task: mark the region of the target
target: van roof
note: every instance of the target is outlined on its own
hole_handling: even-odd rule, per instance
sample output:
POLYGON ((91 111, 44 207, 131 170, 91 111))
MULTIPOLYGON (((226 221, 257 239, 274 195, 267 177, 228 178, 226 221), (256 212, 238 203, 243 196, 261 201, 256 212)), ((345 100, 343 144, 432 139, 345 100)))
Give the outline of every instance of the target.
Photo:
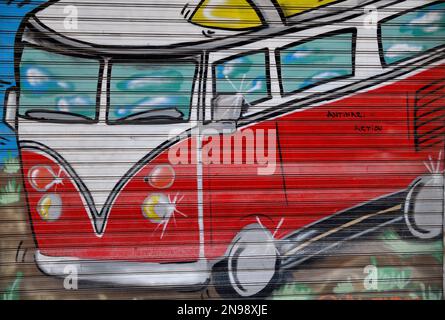
MULTIPOLYGON (((189 0, 174 0, 170 2, 155 0, 74 0, 62 0, 49 6, 35 15, 38 21, 53 32, 72 39, 101 46, 120 46, 125 45, 147 47, 173 46, 187 42, 195 42, 209 39, 202 33, 209 29, 192 23, 186 18, 184 8, 189 0), (70 15, 78 14, 77 26, 73 25, 70 21, 70 15)), ((215 30, 214 38, 224 36, 234 36, 242 32, 238 30, 215 30)))
MULTIPOLYGON (((204 0, 200 1, 180 0, 69 0, 61 0, 46 7, 29 20, 26 36, 46 46, 50 42, 64 48, 74 48, 106 55, 186 55, 203 50, 236 45, 243 42, 253 41, 259 37, 281 32, 290 29, 310 27, 312 23, 320 23, 323 19, 313 19, 316 10, 308 10, 308 18, 312 19, 299 25, 284 17, 282 8, 277 5, 280 1, 274 0, 233 0, 227 1, 204 0), (248 21, 244 29, 239 23, 236 28, 220 27, 194 21, 193 17, 201 7, 206 5, 211 9, 228 3, 231 4, 223 10, 232 14, 229 10, 254 10, 258 16, 258 21, 248 21), (77 15, 77 24, 73 19, 77 15)), ((343 9, 348 8, 347 3, 351 1, 355 4, 370 2, 365 0, 344 0, 340 1, 328 0, 314 0, 314 3, 332 3, 335 8, 337 2, 341 2, 343 9)), ((340 19, 346 14, 351 14, 351 10, 344 10, 339 15, 340 19)), ((212 12, 206 11, 200 17, 210 16, 213 20, 212 12)), ((333 21, 332 9, 329 15, 328 21, 333 21)), ((304 21, 304 14, 294 21, 304 21)), ((250 14, 250 18, 255 14, 250 14)))

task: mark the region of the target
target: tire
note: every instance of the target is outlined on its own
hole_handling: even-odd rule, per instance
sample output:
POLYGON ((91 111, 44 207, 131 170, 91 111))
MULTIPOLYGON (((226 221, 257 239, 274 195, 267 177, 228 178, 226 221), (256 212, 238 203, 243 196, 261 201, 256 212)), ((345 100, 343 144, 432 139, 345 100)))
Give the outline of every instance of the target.
POLYGON ((213 266, 213 281, 216 291, 224 298, 263 298, 268 296, 274 288, 279 278, 279 272, 280 258, 272 234, 260 226, 256 225, 250 225, 241 231, 233 241, 225 259, 224 259, 213 266))
POLYGON ((439 237, 442 233, 442 227, 444 212, 444 177, 440 174, 433 174, 431 175, 423 176, 413 182, 410 187, 404 204, 404 216, 407 227, 413 237, 421 239, 431 239, 439 237))

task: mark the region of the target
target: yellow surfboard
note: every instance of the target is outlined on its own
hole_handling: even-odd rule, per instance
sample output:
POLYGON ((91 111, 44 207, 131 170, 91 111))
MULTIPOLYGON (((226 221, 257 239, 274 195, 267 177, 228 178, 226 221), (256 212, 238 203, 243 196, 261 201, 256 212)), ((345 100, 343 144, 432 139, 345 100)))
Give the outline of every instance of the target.
POLYGON ((207 27, 237 30, 254 28, 262 25, 263 24, 258 14, 247 0, 204 0, 200 5, 191 19, 191 22, 207 27))
POLYGON ((335 2, 337 2, 340 0, 276 0, 280 7, 281 7, 285 17, 289 17, 302 12, 309 10, 311 10, 324 5, 335 2))

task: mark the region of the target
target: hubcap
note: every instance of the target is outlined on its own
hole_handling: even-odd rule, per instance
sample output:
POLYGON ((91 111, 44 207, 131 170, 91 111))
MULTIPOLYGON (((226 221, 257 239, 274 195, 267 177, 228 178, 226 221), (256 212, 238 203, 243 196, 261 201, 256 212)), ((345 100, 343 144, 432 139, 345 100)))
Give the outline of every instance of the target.
POLYGON ((229 254, 228 265, 229 278, 232 286, 239 295, 247 297, 254 295, 260 292, 268 285, 274 276, 276 271, 277 258, 277 251, 271 234, 266 230, 257 228, 243 231, 241 235, 236 240, 229 254))
POLYGON ((423 177, 414 183, 407 196, 404 208, 405 220, 410 231, 416 237, 424 239, 428 239, 436 237, 440 235, 442 231, 442 227, 444 204, 444 180, 442 174, 436 174, 423 177))

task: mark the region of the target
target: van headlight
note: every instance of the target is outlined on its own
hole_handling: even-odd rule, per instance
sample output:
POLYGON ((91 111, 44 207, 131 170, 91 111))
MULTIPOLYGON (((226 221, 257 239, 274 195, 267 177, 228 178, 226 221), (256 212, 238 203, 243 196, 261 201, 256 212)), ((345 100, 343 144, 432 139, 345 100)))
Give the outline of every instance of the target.
POLYGON ((153 223, 162 224, 166 222, 173 214, 175 210, 175 204, 170 201, 169 197, 162 193, 153 193, 146 198, 143 203, 141 208, 144 217, 148 219, 153 223))
POLYGON ((60 216, 62 211, 62 201, 59 195, 55 194, 45 194, 39 201, 37 207, 37 211, 42 219, 46 221, 53 221, 57 220, 60 216))
POLYGON ((171 165, 167 164, 163 164, 165 165, 159 165, 155 166, 145 180, 153 187, 159 189, 165 189, 170 187, 173 183, 175 179, 175 172, 171 165))
POLYGON ((58 177, 50 166, 46 165, 38 165, 31 168, 28 173, 28 179, 31 185, 35 190, 40 191, 46 191, 53 187, 54 185, 62 183, 62 179, 58 177))

